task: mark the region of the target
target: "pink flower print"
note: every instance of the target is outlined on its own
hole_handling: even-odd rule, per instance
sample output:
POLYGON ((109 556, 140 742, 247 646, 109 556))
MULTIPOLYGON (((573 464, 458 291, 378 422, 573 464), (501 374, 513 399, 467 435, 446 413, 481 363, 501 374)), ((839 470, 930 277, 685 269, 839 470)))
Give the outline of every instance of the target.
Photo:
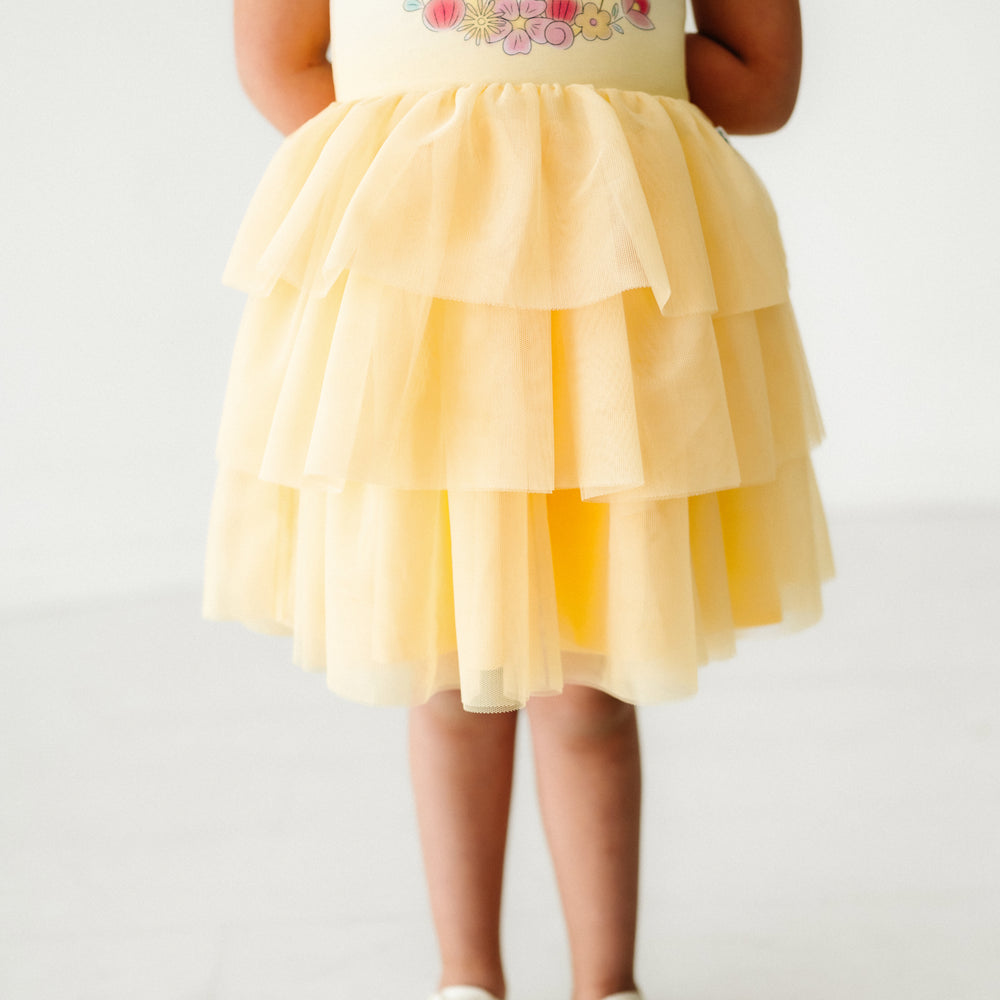
POLYGON ((565 49, 571 46, 576 37, 570 25, 558 19, 554 19, 547 22, 544 34, 544 41, 553 48, 560 49, 565 49))
POLYGON ((453 29, 462 19, 465 13, 465 0, 429 0, 423 9, 423 21, 431 30, 444 31, 453 29))
POLYGON ((494 42, 503 39, 503 51, 510 55, 530 52, 533 40, 542 44, 546 41, 545 30, 550 20, 545 17, 545 0, 496 0, 494 10, 500 19, 498 33, 488 40, 494 42))
POLYGON ((545 28, 544 41, 554 48, 563 49, 570 47, 576 37, 572 25, 580 9, 580 0, 547 0, 546 13, 550 19, 545 28))
POLYGON ((571 23, 579 12, 580 8, 580 0, 547 0, 547 16, 553 19, 571 23))
POLYGON ((648 16, 652 0, 608 0, 612 5, 609 11, 603 8, 604 0, 474 0, 403 0, 403 8, 408 11, 422 11, 424 26, 434 31, 458 30, 466 40, 473 39, 476 44, 503 41, 502 50, 509 55, 530 53, 534 44, 546 44, 555 49, 568 49, 581 34, 586 41, 610 39, 614 32, 624 35, 623 19, 646 31, 655 27, 648 16))
POLYGON ((652 29, 654 26, 648 16, 650 5, 650 0, 633 0, 625 15, 630 22, 637 27, 646 30, 652 29))

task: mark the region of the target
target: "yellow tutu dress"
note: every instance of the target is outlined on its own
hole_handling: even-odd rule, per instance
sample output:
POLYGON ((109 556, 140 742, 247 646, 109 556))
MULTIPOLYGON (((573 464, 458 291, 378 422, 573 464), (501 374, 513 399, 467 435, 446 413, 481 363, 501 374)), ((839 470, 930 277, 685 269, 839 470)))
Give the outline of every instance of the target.
POLYGON ((292 658, 349 700, 413 706, 441 689, 458 689, 469 712, 505 712, 576 682, 640 705, 691 695, 701 664, 734 654, 736 635, 761 625, 800 629, 821 615, 821 582, 834 573, 827 528, 809 454, 824 433, 789 297, 785 258, 773 205, 755 172, 688 96, 684 79, 684 0, 331 0, 332 62, 337 99, 285 140, 255 192, 226 268, 225 280, 249 296, 234 351, 217 444, 218 475, 209 521, 202 614, 293 637, 292 658))

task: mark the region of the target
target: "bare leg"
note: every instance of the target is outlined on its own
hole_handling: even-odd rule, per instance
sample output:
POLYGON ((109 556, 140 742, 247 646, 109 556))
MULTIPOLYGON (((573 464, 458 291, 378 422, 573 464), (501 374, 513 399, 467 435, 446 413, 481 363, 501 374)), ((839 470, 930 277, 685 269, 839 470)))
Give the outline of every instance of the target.
POLYGON ((506 995, 500 944, 500 909, 503 871, 513 775, 517 711, 489 714, 465 712, 457 691, 443 691, 409 712, 410 766, 431 908, 441 953, 442 971, 439 987, 461 984, 483 987, 501 999, 506 995))
POLYGON ((541 813, 552 856, 568 932, 573 968, 573 1000, 599 1000, 617 992, 635 989, 634 964, 638 898, 641 770, 636 708, 593 688, 568 684, 560 695, 531 698, 526 708, 530 722, 541 813))

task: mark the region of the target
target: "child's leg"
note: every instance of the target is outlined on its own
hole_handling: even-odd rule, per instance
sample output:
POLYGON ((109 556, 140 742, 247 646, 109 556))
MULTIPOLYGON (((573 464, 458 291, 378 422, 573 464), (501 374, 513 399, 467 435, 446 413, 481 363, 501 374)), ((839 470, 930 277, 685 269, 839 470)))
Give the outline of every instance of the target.
POLYGON ((616 992, 637 989, 633 978, 638 896, 641 770, 636 708, 593 688, 568 684, 560 695, 531 698, 527 706, 533 744, 537 785, 542 817, 552 856, 569 937, 573 970, 573 1000, 599 1000, 616 992))
POLYGON ((439 987, 461 984, 481 986, 502 999, 506 994, 500 947, 500 912, 502 880, 512 783, 517 711, 489 714, 465 712, 457 691, 443 691, 409 712, 410 759, 415 801, 432 912, 441 953, 442 973, 439 987))

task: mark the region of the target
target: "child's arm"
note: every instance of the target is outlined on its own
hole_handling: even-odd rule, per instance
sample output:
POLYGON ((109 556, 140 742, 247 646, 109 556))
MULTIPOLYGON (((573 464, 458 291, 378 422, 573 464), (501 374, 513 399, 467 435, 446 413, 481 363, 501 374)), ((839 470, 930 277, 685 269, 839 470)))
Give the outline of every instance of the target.
POLYGON ((801 21, 798 0, 692 0, 692 8, 698 32, 686 35, 686 71, 690 98, 714 123, 735 134, 774 132, 787 122, 794 107, 798 91, 802 57, 801 21))
POLYGON ((332 70, 326 54, 330 39, 329 0, 234 0, 234 33, 237 70, 244 90, 261 113, 285 135, 289 134, 332 102, 335 98, 332 70))

